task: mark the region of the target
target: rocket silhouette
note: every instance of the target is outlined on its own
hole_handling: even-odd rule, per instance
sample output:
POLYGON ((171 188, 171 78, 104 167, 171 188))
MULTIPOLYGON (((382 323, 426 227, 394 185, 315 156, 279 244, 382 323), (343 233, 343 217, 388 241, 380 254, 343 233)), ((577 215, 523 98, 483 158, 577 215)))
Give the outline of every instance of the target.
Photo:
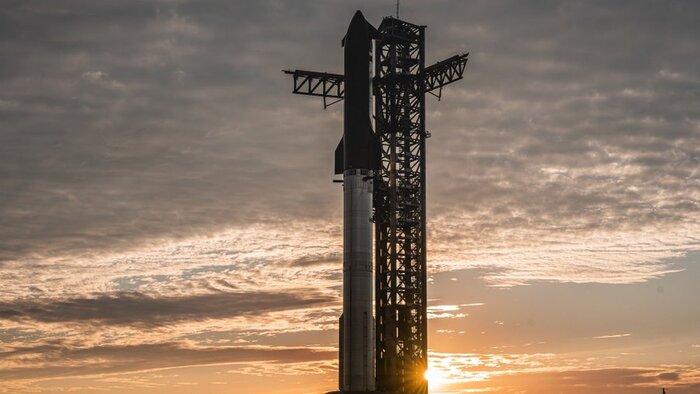
POLYGON ((355 14, 342 41, 344 48, 344 133, 335 151, 335 173, 340 174, 349 169, 355 169, 378 170, 381 162, 381 149, 377 138, 371 126, 370 109, 371 85, 370 66, 371 58, 372 40, 380 38, 380 33, 365 19, 362 13, 358 10, 355 14))

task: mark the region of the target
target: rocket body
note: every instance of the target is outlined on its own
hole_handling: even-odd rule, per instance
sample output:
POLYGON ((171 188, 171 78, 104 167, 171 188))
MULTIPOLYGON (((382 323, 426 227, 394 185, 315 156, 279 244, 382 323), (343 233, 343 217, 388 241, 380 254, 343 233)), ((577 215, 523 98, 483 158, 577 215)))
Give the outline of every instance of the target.
POLYGON ((343 314, 340 320, 340 355, 339 388, 342 393, 375 391, 375 326, 373 312, 374 297, 373 250, 372 204, 374 171, 378 170, 380 163, 380 146, 370 124, 370 68, 372 40, 379 35, 359 11, 353 17, 344 40, 344 133, 335 153, 335 174, 343 174, 343 204, 344 208, 343 243, 343 314))
POLYGON ((342 392, 371 391, 375 390, 375 326, 373 314, 373 273, 372 246, 373 235, 371 222, 373 182, 365 170, 348 170, 344 175, 344 218, 343 289, 342 346, 342 384, 340 388, 342 392))

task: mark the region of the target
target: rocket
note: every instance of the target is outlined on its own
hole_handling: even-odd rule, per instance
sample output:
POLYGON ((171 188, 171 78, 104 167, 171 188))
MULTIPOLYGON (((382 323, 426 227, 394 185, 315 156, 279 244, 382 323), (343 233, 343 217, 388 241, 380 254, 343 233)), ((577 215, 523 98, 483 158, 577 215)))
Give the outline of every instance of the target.
POLYGON ((381 162, 381 147, 372 128, 370 116, 371 78, 370 72, 372 40, 379 38, 379 33, 357 10, 350 24, 343 42, 344 52, 344 131, 343 136, 335 151, 335 174, 343 174, 343 313, 340 318, 340 349, 339 388, 341 393, 359 393, 375 391, 375 325, 373 313, 374 296, 373 281, 373 245, 372 210, 374 173, 379 169, 381 162))

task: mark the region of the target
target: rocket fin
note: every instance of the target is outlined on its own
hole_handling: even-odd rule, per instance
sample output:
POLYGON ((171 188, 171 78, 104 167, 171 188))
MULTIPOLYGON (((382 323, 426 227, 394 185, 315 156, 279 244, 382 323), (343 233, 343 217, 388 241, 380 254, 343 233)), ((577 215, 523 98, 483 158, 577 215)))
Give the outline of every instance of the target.
POLYGON ((344 138, 341 139, 335 150, 335 163, 334 174, 343 174, 345 165, 344 164, 344 138))
POLYGON ((369 33, 369 37, 372 39, 381 39, 381 34, 371 23, 367 22, 368 29, 369 33))

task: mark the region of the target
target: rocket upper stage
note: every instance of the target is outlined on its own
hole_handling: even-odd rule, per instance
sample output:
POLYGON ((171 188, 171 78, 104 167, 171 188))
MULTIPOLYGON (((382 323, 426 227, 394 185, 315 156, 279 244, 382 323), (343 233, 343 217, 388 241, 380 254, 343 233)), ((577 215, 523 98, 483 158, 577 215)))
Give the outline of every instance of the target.
POLYGON ((344 50, 344 134, 335 152, 335 173, 339 174, 349 169, 357 169, 378 170, 380 163, 380 145, 371 127, 370 110, 371 96, 370 85, 370 71, 372 40, 380 38, 380 34, 364 17, 358 9, 349 26, 343 42, 344 50))

